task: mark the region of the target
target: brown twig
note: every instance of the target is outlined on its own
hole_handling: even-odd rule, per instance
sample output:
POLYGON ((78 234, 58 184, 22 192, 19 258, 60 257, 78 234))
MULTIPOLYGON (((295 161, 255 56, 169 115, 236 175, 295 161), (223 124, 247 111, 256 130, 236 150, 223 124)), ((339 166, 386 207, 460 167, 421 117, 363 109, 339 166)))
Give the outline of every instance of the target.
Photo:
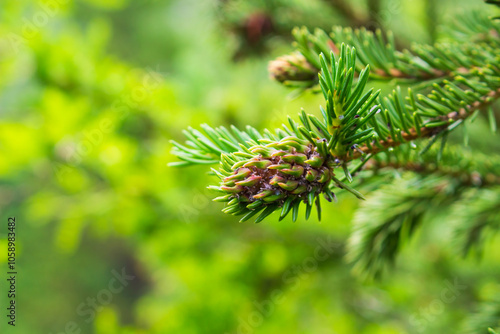
MULTIPOLYGON (((366 145, 360 147, 349 155, 343 158, 344 161, 349 161, 360 158, 362 155, 361 151, 365 154, 375 154, 386 150, 392 147, 396 147, 410 141, 422 138, 432 137, 444 131, 448 128, 449 124, 438 127, 426 127, 425 125, 420 128, 420 135, 415 128, 408 129, 408 132, 402 131, 401 134, 403 141, 399 141, 395 140, 389 136, 384 140, 380 140, 378 145, 374 142, 371 147, 366 145)), ((474 102, 474 103, 449 114, 437 117, 428 121, 427 123, 439 120, 452 122, 465 119, 472 115, 474 111, 481 109, 492 103, 492 101, 500 97, 500 89, 497 89, 481 97, 479 101, 474 102)))
POLYGON ((376 171, 384 168, 397 169, 402 169, 408 171, 412 171, 419 174, 428 174, 430 173, 448 176, 461 181, 464 184, 474 186, 491 186, 500 185, 500 176, 498 176, 493 173, 481 173, 477 171, 469 172, 470 171, 457 170, 447 166, 444 167, 434 164, 411 162, 386 162, 371 160, 364 166, 363 170, 371 170, 376 171))

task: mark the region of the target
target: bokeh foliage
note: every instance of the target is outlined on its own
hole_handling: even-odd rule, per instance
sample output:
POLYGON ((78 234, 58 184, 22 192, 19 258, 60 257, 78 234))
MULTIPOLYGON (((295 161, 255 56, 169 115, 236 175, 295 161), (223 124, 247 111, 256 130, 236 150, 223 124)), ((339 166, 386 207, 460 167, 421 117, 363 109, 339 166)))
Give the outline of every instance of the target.
MULTIPOLYGON (((285 28, 300 25, 314 26, 351 23, 327 1, 247 2, 233 1, 229 10, 218 1, 157 1, 95 0, 53 1, 50 8, 30 0, 6 1, 0 4, 0 205, 2 222, 15 215, 18 221, 19 300, 17 333, 62 333, 68 321, 75 321, 84 333, 355 333, 442 333, 459 331, 463 317, 473 311, 479 300, 487 300, 500 291, 498 239, 492 240, 481 262, 459 259, 452 245, 441 242, 452 230, 439 223, 443 216, 440 207, 427 213, 426 225, 418 238, 405 247, 396 265, 397 269, 381 281, 367 282, 355 277, 344 260, 344 247, 358 203, 354 198, 340 197, 341 204, 324 208, 322 224, 313 220, 238 224, 231 216, 220 214, 221 205, 210 202, 212 195, 203 187, 214 177, 197 168, 178 170, 165 166, 171 160, 169 139, 182 140, 181 129, 203 123, 274 128, 303 107, 309 112, 317 111, 321 96, 307 94, 299 100, 287 100, 287 91, 267 78, 266 61, 291 50, 285 28), (241 37, 232 27, 252 13, 266 11, 274 16, 278 33, 266 36, 264 51, 246 53, 241 37), (78 306, 107 287, 113 271, 124 268, 136 278, 88 321, 76 313, 78 306), (460 287, 451 302, 442 301, 442 292, 457 281, 460 287), (317 246, 328 244, 326 257, 317 257, 317 246), (42 12, 49 18, 41 22, 42 12)), ((460 11, 482 6, 481 1, 439 1, 443 15, 435 15, 437 22, 426 22, 429 15, 425 2, 383 0, 379 24, 398 32, 398 43, 425 42, 434 38, 432 26, 452 18, 460 11)), ((480 117, 468 127, 470 147, 492 154, 499 151, 499 144, 488 137, 487 122, 480 117)), ((416 174, 382 175, 367 193, 376 197, 394 177, 413 183, 416 174)), ((363 1, 353 1, 357 12, 367 12, 363 1)), ((5 263, 5 252, 0 251, 0 260, 5 263)), ((6 323, 0 323, 3 334, 6 323)), ((2 238, 0 249, 6 248, 2 238)))

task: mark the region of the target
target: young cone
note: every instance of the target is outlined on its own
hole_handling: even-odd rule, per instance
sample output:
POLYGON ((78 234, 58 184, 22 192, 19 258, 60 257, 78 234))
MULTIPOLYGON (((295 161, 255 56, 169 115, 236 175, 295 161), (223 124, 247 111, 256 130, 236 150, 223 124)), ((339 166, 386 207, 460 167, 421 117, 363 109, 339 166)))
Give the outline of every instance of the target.
POLYGON ((313 203, 317 206, 319 215, 320 206, 319 195, 323 193, 329 201, 335 197, 328 187, 334 176, 332 163, 318 152, 315 147, 308 142, 294 137, 286 137, 280 141, 264 145, 258 145, 248 149, 254 156, 239 161, 236 155, 227 156, 223 159, 220 176, 221 180, 220 186, 212 187, 225 194, 215 200, 228 202, 228 206, 223 211, 237 215, 245 215, 240 221, 244 221, 262 211, 256 222, 259 222, 278 208, 282 208, 280 218, 281 220, 293 209, 293 217, 295 222, 297 215, 298 207, 301 202, 307 203, 306 219, 309 217, 313 203))
POLYGON ((270 62, 268 66, 268 71, 272 79, 282 82, 291 81, 297 81, 310 82, 317 79, 317 70, 309 64, 304 56, 299 53, 294 53, 294 54, 282 56, 270 62))

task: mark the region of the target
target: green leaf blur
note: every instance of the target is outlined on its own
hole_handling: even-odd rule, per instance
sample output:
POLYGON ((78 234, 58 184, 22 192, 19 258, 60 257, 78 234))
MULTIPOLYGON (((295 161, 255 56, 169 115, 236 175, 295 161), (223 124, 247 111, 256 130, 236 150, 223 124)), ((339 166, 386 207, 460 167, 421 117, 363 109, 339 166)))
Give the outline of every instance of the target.
MULTIPOLYGON (((406 47, 413 42, 428 43, 440 37, 439 24, 449 22, 463 12, 485 9, 482 1, 380 1, 378 10, 371 1, 295 0, 291 1, 153 0, 5 0, 0 5, 0 265, 6 268, 6 224, 8 217, 17 217, 18 315, 14 330, 1 312, 0 333, 92 333, 101 334, 180 333, 262 334, 275 333, 341 333, 372 334, 425 333, 486 333, 499 327, 500 259, 498 235, 487 239, 480 260, 458 256, 463 250, 451 242, 454 224, 464 231, 482 224, 475 219, 482 205, 494 213, 499 203, 494 191, 470 189, 460 196, 453 178, 441 178, 432 184, 417 172, 395 170, 380 175, 364 189, 368 202, 361 205, 355 197, 339 195, 340 205, 324 203, 321 222, 300 215, 294 224, 290 215, 280 222, 273 218, 258 224, 238 222, 233 216, 221 214, 222 204, 211 202, 215 194, 205 187, 218 179, 197 166, 180 169, 166 166, 173 160, 171 140, 184 141, 182 129, 206 123, 224 126, 276 128, 303 109, 318 116, 323 97, 308 91, 299 99, 291 99, 288 91, 268 78, 267 61, 292 51, 293 26, 330 30, 332 25, 356 26, 373 25, 396 31, 396 43, 406 47), (417 210, 393 218, 401 223, 402 247, 392 269, 376 281, 364 280, 346 260, 348 237, 362 219, 377 222, 372 200, 393 199, 395 191, 405 191, 413 183, 432 195, 412 198, 417 210), (410 243, 404 238, 415 215, 425 215, 425 223, 410 243), (116 278, 123 271, 132 278, 122 281, 116 278), (444 190, 434 194, 436 184, 444 190), (464 203, 474 203, 470 211, 464 203)), ((469 151, 479 151, 483 162, 500 152, 499 138, 491 133, 487 115, 467 124, 469 151)), ((370 254, 358 254, 355 249, 349 256, 362 258, 362 263, 385 268, 385 263, 371 262, 370 254)), ((7 287, 2 275, 0 309, 5 310, 7 287)), ((447 139, 455 145, 463 145, 463 129, 447 139)), ((390 87, 383 81, 376 86, 386 93, 390 87)), ((463 171, 475 171, 475 166, 460 166, 463 171)), ((490 113, 499 115, 498 102, 490 113)), ((384 254, 384 250, 375 249, 373 255, 384 254)))

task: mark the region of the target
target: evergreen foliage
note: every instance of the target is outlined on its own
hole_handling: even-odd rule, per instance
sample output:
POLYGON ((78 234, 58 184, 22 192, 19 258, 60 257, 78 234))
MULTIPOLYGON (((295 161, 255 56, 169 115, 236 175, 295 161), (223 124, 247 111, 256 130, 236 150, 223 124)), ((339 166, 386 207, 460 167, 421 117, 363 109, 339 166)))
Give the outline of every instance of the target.
MULTIPOLYGON (((417 148, 422 155, 437 141, 441 141, 439 157, 442 156, 448 134, 467 120, 492 104, 500 94, 500 59, 497 53, 498 39, 482 38, 480 42, 439 44, 432 46, 414 46, 413 53, 396 51, 390 33, 387 42, 380 32, 334 28, 333 39, 329 39, 324 32, 319 31, 313 36, 303 29, 294 31, 301 56, 295 61, 281 59, 270 65, 273 76, 287 85, 295 85, 289 80, 280 80, 288 74, 295 79, 307 76, 299 73, 304 68, 309 75, 314 67, 319 70, 318 82, 325 101, 325 107, 320 107, 322 118, 301 111, 297 122, 289 117, 288 124, 274 131, 265 130, 261 133, 250 127, 243 131, 231 126, 231 131, 223 127, 214 129, 207 125, 202 126, 204 133, 190 128, 185 133, 189 141, 184 145, 174 142, 174 153, 182 161, 171 165, 209 164, 221 162, 221 170, 216 172, 222 180, 222 184, 211 188, 224 193, 218 200, 230 202, 225 212, 245 215, 244 220, 261 212, 256 221, 260 221, 275 210, 282 209, 282 219, 290 209, 303 201, 307 205, 306 216, 309 217, 310 207, 320 205, 319 193, 323 193, 329 201, 333 196, 332 191, 344 189, 363 199, 360 193, 342 181, 352 182, 352 176, 371 158, 381 153, 388 160, 394 155, 404 157, 417 148), (424 87, 409 87, 407 94, 398 86, 388 95, 367 87, 370 78, 384 79, 401 78, 418 81, 435 79, 424 87), (287 187, 271 183, 271 178, 254 179, 264 173, 270 173, 269 169, 276 171, 271 173, 305 190, 293 195, 287 187), (309 169, 327 168, 329 177, 323 178, 325 185, 319 186, 314 178, 304 179, 309 169), (227 181, 239 173, 239 168, 251 166, 260 170, 249 173, 250 179, 240 180, 237 186, 227 181), (310 162, 312 151, 317 157, 319 163, 310 162), (239 195, 246 191, 245 197, 239 195)), ((490 21, 485 25, 481 16, 472 13, 466 26, 460 33, 496 35, 500 27, 490 21)), ((494 114, 490 112, 491 127, 496 128, 494 114)), ((309 87, 312 81, 305 81, 309 87)))
MULTIPOLYGON (((318 29, 312 34, 305 28, 296 28, 294 32, 296 52, 269 62, 269 72, 273 79, 300 92, 309 89, 323 93, 324 105, 320 107, 320 117, 301 111, 296 119, 289 117, 287 124, 273 131, 263 130, 201 126, 201 131, 190 128, 184 133, 188 139, 185 145, 174 142, 174 154, 181 160, 170 165, 177 166, 220 163, 220 168, 211 170, 220 178, 219 185, 209 186, 221 194, 214 200, 227 203, 224 212, 242 216, 241 222, 254 217, 257 223, 279 210, 279 221, 291 213, 295 222, 301 203, 305 204, 305 217, 309 218, 313 205, 321 218, 321 197, 331 202, 342 189, 364 200, 361 188, 372 193, 356 213, 353 232, 348 245, 348 258, 361 276, 378 277, 395 259, 402 247, 428 219, 429 214, 446 207, 458 253, 465 255, 473 250, 482 253, 485 244, 500 228, 500 159, 496 156, 467 151, 457 145, 447 146, 447 139, 461 128, 465 143, 469 140, 466 125, 481 116, 489 121, 492 134, 496 132, 497 122, 492 106, 500 96, 500 22, 483 13, 471 12, 460 17, 458 23, 449 27, 448 38, 432 45, 414 44, 410 49, 398 50, 392 33, 337 27, 330 34, 318 29), (372 82, 382 79, 395 87, 388 94, 375 89, 372 82), (395 181, 382 185, 376 181, 378 175, 395 181)), ((498 325, 498 302, 492 302, 468 325, 475 330, 498 325)), ((490 4, 500 5, 499 1, 485 1, 490 4)))
POLYGON ((464 334, 468 334, 481 333, 485 332, 484 329, 490 327, 488 330, 488 333, 493 334, 497 334, 500 329, 500 295, 495 295, 488 301, 481 304, 476 313, 469 317, 465 323, 464 334))
MULTIPOLYGON (((365 128, 351 134, 327 131, 346 106, 334 103, 335 118, 325 120, 318 105, 328 112, 318 75, 322 72, 291 46, 293 26, 306 26, 314 35, 316 26, 331 34, 333 24, 370 30, 388 40, 393 28, 395 53, 413 49, 410 42, 433 45, 491 43, 497 39, 491 17, 499 16, 499 7, 469 0, 262 0, 168 1, 92 0, 42 1, 0 1, 0 153, 0 200, 5 224, 10 216, 17 217, 20 270, 17 333, 61 333, 76 324, 74 332, 104 334, 238 333, 499 333, 500 262, 497 206, 500 179, 499 103, 475 111, 445 136, 440 137, 421 155, 431 137, 418 139, 362 156, 352 145, 336 145, 337 152, 320 153, 323 145, 306 138, 341 138, 374 127, 370 136, 378 136, 377 124, 387 128, 380 105, 399 86, 406 109, 410 106, 408 87, 417 100, 460 75, 470 81, 484 82, 462 69, 438 78, 381 77, 377 65, 358 57, 370 48, 340 40, 335 49, 322 52, 332 78, 331 50, 339 63, 342 49, 357 53, 350 97, 354 94, 361 70, 370 67, 363 93, 379 94, 371 106, 378 105, 365 128), (128 285, 109 299, 110 280, 124 275, 128 285), (179 159, 169 154, 169 138, 177 140, 179 159), (277 59, 270 67, 277 80, 269 80, 266 69, 271 54, 277 59), (97 312, 84 318, 75 313, 85 305, 97 312), (351 183, 339 156, 345 147, 344 161, 352 179, 351 183), (354 274, 382 279, 367 282, 350 272, 354 266, 354 274), (285 96, 303 92, 303 98, 286 101, 285 96), (166 168, 166 161, 171 161, 188 168, 166 168), (219 212, 223 211, 244 210, 239 216, 219 212), (65 292, 52 296, 51 287, 65 292), (243 202, 256 196, 263 202, 243 202), (99 305, 88 305, 93 296, 99 305), (281 192, 273 195, 260 188, 281 192), (210 183, 216 190, 204 189, 210 183)), ((0 235, 0 249, 7 249, 9 241, 6 228, 0 235)), ((7 321, 0 323, 0 333, 9 333, 7 321)), ((0 262, 7 266, 7 253, 3 251, 0 262)), ((320 62, 320 51, 311 55, 320 62)))

